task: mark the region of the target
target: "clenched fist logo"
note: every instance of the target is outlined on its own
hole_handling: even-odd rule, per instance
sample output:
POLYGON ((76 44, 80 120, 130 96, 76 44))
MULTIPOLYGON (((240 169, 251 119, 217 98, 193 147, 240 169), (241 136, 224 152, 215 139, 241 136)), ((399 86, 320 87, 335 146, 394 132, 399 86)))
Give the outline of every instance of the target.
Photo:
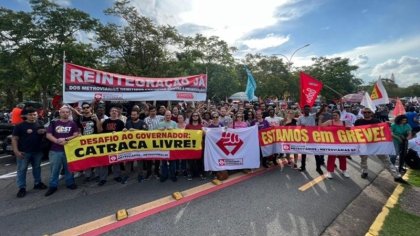
POLYGON ((216 143, 221 150, 226 154, 224 155, 228 155, 230 154, 235 155, 235 154, 240 148, 243 144, 243 142, 239 137, 237 134, 227 132, 223 132, 222 135, 222 137, 216 143), (228 149, 228 147, 232 147, 231 148, 228 149), (230 152, 229 149, 230 149, 232 150, 230 152))

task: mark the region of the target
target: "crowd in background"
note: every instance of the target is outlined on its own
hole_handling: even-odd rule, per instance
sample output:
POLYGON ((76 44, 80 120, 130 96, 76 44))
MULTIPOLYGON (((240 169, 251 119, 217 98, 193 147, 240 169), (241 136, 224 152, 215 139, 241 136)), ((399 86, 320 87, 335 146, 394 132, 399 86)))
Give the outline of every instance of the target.
MULTIPOLYGON (((98 186, 104 186, 108 180, 108 175, 112 174, 114 181, 124 184, 131 178, 139 182, 155 179, 164 182, 169 179, 175 182, 181 177, 191 180, 195 178, 213 178, 213 173, 205 173, 202 158, 198 160, 183 160, 171 161, 145 160, 88 169, 80 173, 72 173, 68 170, 64 147, 67 142, 80 135, 136 130, 200 129, 217 127, 242 128, 257 125, 259 129, 280 126, 350 126, 386 122, 390 122, 397 155, 379 157, 398 182, 406 182, 400 177, 405 171, 404 161, 409 149, 409 140, 415 138, 419 130, 419 104, 407 103, 407 113, 389 121, 389 111, 392 106, 380 106, 375 113, 357 104, 319 104, 313 107, 306 106, 301 109, 297 103, 281 102, 270 98, 256 102, 237 101, 214 103, 210 101, 155 104, 143 102, 131 103, 129 107, 122 104, 99 101, 86 102, 69 105, 62 105, 57 111, 49 112, 45 110, 19 104, 8 114, 3 113, 2 120, 15 125, 12 138, 13 151, 17 159, 18 169, 17 183, 19 188, 18 197, 24 197, 26 193, 26 172, 29 164, 33 165, 34 189, 48 189, 45 195, 50 197, 58 188, 60 177, 64 176, 67 188, 76 189, 75 176, 83 175, 85 182, 97 181, 98 186), (50 178, 48 188, 41 180, 41 163, 43 148, 49 150, 50 178)), ((298 165, 298 154, 287 155, 279 153, 269 157, 260 157, 262 166, 267 168, 273 165, 279 165, 282 169, 288 166, 299 171, 306 171, 306 155, 302 155, 300 168, 298 165)), ((324 156, 315 154, 316 170, 321 176, 324 172, 321 167, 326 165, 326 178, 333 178, 335 166, 335 159, 339 159, 339 168, 343 176, 350 177, 347 171, 347 161, 351 157, 339 156, 328 156, 325 164, 324 156)), ((361 178, 367 178, 367 156, 361 160, 361 178)))

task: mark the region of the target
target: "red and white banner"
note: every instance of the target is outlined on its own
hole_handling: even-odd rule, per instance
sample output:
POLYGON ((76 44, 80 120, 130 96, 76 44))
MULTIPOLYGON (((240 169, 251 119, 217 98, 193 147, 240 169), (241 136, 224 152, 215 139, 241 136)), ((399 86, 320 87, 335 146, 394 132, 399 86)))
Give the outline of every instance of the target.
POLYGON ((260 144, 263 156, 269 156, 275 153, 294 153, 318 155, 340 155, 344 156, 351 155, 375 155, 379 154, 390 155, 395 155, 395 150, 389 125, 385 123, 371 125, 359 126, 349 128, 341 127, 319 127, 283 126, 266 129, 259 132, 260 144))
POLYGON ((248 128, 235 129, 215 128, 210 128, 206 129, 206 133, 204 158, 205 170, 208 171, 215 171, 241 169, 259 168, 260 164, 259 153, 259 146, 257 138, 258 132, 257 126, 253 126, 248 128))
POLYGON ((308 105, 312 107, 316 100, 323 86, 322 82, 321 82, 302 72, 300 74, 300 83, 301 87, 300 98, 300 102, 299 104, 302 109, 305 105, 308 105))
POLYGON ((137 77, 125 75, 114 74, 85 67, 68 63, 65 63, 64 67, 63 90, 63 103, 72 103, 82 101, 90 101, 94 99, 101 100, 110 100, 135 101, 156 100, 191 101, 205 101, 207 89, 207 75, 203 74, 172 78, 155 78, 137 77))

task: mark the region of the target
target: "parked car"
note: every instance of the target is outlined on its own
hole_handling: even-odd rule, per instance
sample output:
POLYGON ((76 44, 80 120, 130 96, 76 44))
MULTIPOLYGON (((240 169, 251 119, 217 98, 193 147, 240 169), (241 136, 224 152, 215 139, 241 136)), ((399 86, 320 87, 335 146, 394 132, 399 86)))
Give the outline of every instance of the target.
POLYGON ((11 135, 13 131, 14 126, 12 124, 8 123, 0 123, 0 147, 2 148, 1 152, 5 153, 10 152, 8 153, 12 152, 11 145, 11 135), (10 135, 10 147, 8 147, 8 138, 10 135), (9 149, 11 150, 6 150, 9 149))

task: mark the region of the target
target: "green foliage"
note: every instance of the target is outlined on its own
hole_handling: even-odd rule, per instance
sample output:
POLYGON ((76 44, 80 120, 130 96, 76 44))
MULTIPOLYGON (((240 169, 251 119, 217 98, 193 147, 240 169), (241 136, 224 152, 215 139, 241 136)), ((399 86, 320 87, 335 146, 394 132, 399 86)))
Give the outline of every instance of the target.
POLYGON ((313 77, 323 82, 325 86, 320 94, 328 100, 334 99, 338 99, 347 94, 357 92, 358 87, 362 84, 362 80, 355 77, 353 73, 359 68, 359 67, 350 65, 348 58, 342 58, 338 57, 329 59, 330 58, 321 57, 317 58, 312 58, 314 64, 308 67, 302 67, 303 71, 307 73, 313 77), (331 89, 327 88, 330 87, 331 89), (334 91, 330 90, 333 89, 334 91))

